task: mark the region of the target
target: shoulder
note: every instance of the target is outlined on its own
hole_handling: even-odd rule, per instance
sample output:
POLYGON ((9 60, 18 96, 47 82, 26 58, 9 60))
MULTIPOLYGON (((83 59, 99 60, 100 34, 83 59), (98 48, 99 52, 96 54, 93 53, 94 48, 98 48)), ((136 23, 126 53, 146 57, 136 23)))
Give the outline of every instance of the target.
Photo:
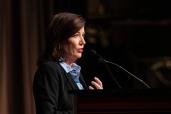
POLYGON ((60 68, 59 63, 54 61, 47 61, 49 62, 45 62, 39 65, 38 68, 38 69, 51 70, 55 70, 60 68))
POLYGON ((51 80, 55 81, 56 79, 59 80, 59 77, 63 74, 61 72, 61 68, 58 62, 52 61, 47 61, 49 62, 45 62, 39 65, 38 68, 35 73, 34 80, 40 80, 38 81, 43 80, 51 80))
POLYGON ((36 74, 41 74, 41 75, 43 74, 46 75, 44 74, 49 75, 59 75, 60 72, 61 74, 61 69, 62 71, 61 67, 58 62, 54 61, 47 61, 49 62, 45 62, 39 65, 37 69, 36 74))

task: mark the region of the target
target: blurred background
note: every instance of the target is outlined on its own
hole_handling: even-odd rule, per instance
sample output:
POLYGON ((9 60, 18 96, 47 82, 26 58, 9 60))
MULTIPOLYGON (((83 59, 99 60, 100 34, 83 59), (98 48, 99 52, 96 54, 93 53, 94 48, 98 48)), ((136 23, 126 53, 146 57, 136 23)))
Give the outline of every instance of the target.
POLYGON ((50 19, 53 14, 65 11, 81 14, 86 20, 86 39, 87 43, 84 55, 82 59, 79 62, 82 67, 82 71, 87 81, 91 80, 94 75, 98 75, 103 81, 104 87, 112 89, 118 85, 113 85, 113 75, 122 86, 124 88, 136 88, 140 89, 144 87, 137 80, 115 68, 114 66, 110 65, 110 70, 106 69, 104 63, 100 63, 93 55, 89 54, 89 50, 92 49, 96 50, 102 57, 112 62, 115 62, 145 81, 153 88, 167 88, 171 87, 171 47, 170 43, 171 33, 171 8, 169 2, 161 0, 154 1, 144 0, 14 0, 1 0, 0 3, 0 114, 35 114, 34 103, 32 92, 32 83, 38 57, 42 54, 45 46, 45 42, 47 27, 50 19))

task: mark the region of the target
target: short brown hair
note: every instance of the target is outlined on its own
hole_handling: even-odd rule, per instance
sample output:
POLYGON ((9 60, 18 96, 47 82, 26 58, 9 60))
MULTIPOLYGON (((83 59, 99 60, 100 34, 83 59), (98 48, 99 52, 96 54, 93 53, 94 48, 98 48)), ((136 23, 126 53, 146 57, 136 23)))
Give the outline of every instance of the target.
POLYGON ((47 43, 46 51, 45 53, 46 59, 50 59, 57 60, 63 55, 63 45, 68 39, 70 37, 76 33, 78 31, 85 25, 85 21, 83 17, 80 15, 72 13, 64 12, 60 13, 59 13, 55 15, 54 15, 49 25, 48 32, 48 38, 46 43, 47 43))

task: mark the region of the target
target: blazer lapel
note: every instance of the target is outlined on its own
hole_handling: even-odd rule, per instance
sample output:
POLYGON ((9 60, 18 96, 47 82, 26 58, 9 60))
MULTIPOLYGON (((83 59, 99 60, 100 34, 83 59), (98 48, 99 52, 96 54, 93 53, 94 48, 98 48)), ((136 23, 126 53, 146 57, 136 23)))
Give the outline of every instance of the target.
MULTIPOLYGON (((61 64, 58 64, 61 69, 60 72, 62 69, 63 74, 64 73, 67 80, 73 91, 74 90, 79 90, 79 89, 75 82, 72 78, 72 77, 70 73, 66 73, 65 70, 62 68, 63 67, 59 65, 61 64)), ((88 88, 83 78, 82 74, 81 73, 79 80, 80 78, 80 82, 83 86, 85 90, 86 89, 87 91, 88 88)))
POLYGON ((70 73, 66 73, 66 77, 68 81, 68 82, 71 86, 73 90, 79 90, 78 86, 76 84, 72 78, 71 74, 70 73))
MULTIPOLYGON (((72 78, 71 74, 69 73, 66 74, 67 79, 71 86, 73 90, 79 90, 79 89, 75 82, 72 78)), ((88 88, 87 84, 86 84, 82 75, 80 75, 80 79, 79 77, 80 81, 80 82, 86 91, 88 88)))
POLYGON ((59 63, 58 62, 58 67, 62 70, 58 70, 61 72, 61 75, 64 74, 64 76, 67 81, 67 83, 71 86, 68 88, 71 88, 71 90, 78 90, 79 89, 76 84, 72 78, 71 74, 70 73, 66 73, 65 71, 59 63))
POLYGON ((82 75, 81 73, 80 77, 80 81, 83 86, 86 91, 88 88, 87 84, 86 84, 82 75))

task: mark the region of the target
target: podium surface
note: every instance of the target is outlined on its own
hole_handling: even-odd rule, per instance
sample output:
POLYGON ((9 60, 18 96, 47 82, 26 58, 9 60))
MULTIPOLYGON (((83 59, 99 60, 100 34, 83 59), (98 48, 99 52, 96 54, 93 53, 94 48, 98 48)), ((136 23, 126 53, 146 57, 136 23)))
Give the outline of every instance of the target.
POLYGON ((171 89, 147 89, 145 90, 126 90, 106 91, 102 90, 94 91, 84 91, 74 92, 75 104, 75 114, 171 114, 171 89))

